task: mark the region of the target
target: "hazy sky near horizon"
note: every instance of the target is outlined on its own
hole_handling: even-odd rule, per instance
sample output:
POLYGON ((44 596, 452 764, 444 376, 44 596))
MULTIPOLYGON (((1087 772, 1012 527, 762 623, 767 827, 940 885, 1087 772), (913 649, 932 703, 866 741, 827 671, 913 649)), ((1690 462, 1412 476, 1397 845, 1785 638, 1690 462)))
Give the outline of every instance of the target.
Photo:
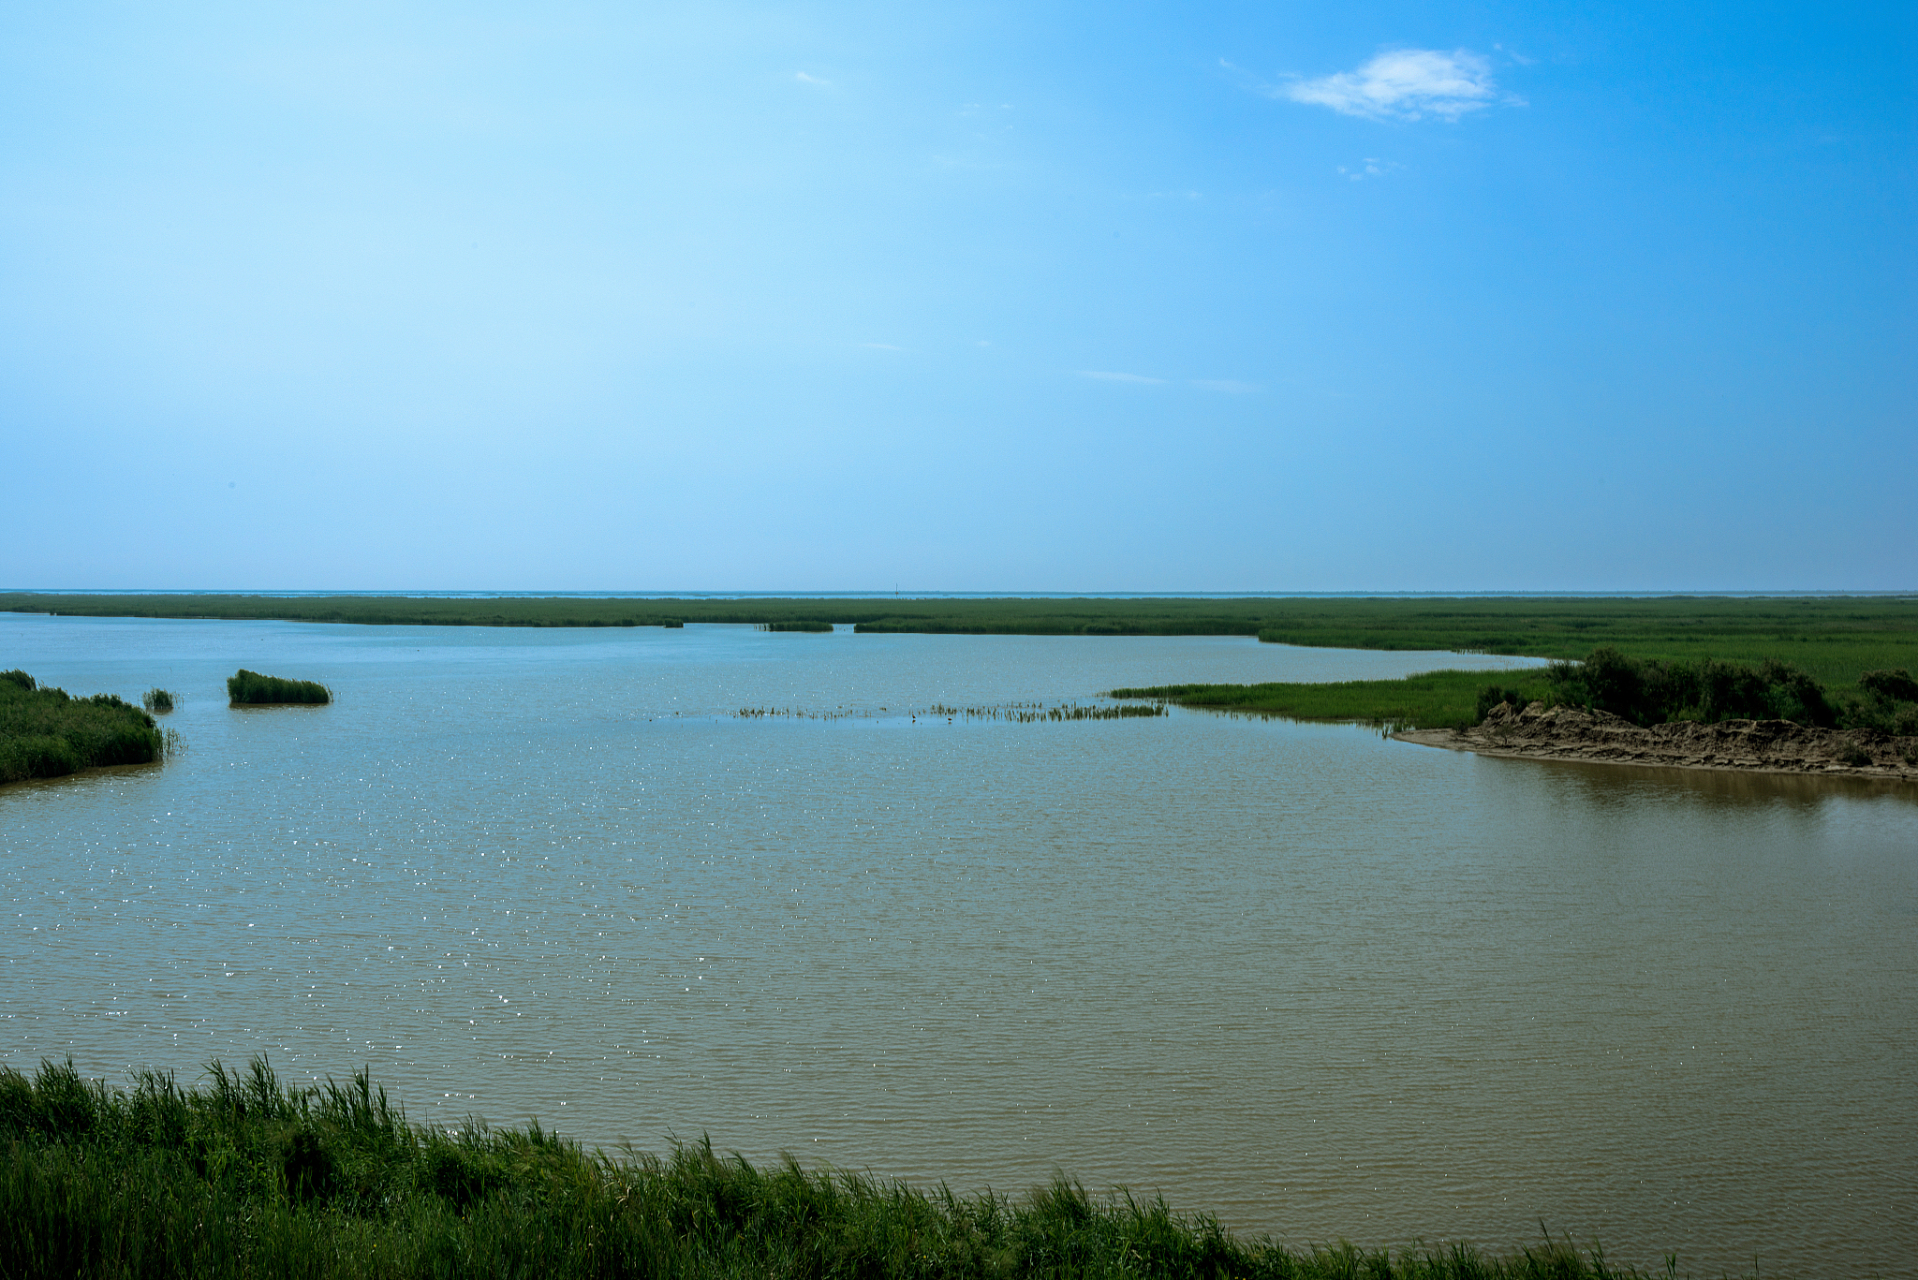
POLYGON ((1622 3, 935 4, 73 3, 0 14, 0 588, 1256 590, 1900 589, 1918 587, 1918 6, 1622 3))

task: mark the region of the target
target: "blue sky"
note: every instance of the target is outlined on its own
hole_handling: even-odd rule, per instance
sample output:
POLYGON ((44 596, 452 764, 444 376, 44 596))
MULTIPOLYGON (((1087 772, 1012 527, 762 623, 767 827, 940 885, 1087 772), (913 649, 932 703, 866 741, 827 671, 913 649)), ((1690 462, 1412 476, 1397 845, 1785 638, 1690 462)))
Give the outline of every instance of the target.
POLYGON ((1909 5, 1156 4, 78 4, 0 12, 0 587, 410 589, 1480 590, 1899 589, 1918 587, 1918 146, 1918 10, 1909 5))

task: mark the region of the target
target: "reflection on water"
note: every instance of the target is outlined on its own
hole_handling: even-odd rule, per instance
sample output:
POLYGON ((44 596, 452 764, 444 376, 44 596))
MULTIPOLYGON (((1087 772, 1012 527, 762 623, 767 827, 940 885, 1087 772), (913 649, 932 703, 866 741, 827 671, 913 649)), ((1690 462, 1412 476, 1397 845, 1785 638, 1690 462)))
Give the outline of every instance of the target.
POLYGON ((1545 1222, 1645 1266, 1678 1247, 1693 1270, 1901 1271, 1918 1240, 1918 1093, 1909 1048, 1918 1029, 1918 802, 1860 782, 1480 759, 1388 741, 1367 730, 1201 715, 1060 725, 909 719, 897 708, 1082 699, 1123 683, 1390 676, 1435 665, 1431 655, 1330 653, 1226 640, 774 635, 727 627, 611 634, 376 629, 0 618, 0 660, 77 692, 182 689, 178 762, 0 791, 0 1056, 17 1067, 66 1053, 96 1075, 269 1052, 288 1076, 372 1067, 421 1121, 540 1119, 591 1142, 658 1148, 669 1134, 921 1180, 1016 1190, 1063 1168, 1093 1185, 1123 1184, 1297 1240, 1522 1242, 1545 1222), (332 708, 241 714, 225 708, 218 682, 238 666, 327 681, 341 696, 332 708), (737 719, 741 705, 874 713, 839 719, 737 719))

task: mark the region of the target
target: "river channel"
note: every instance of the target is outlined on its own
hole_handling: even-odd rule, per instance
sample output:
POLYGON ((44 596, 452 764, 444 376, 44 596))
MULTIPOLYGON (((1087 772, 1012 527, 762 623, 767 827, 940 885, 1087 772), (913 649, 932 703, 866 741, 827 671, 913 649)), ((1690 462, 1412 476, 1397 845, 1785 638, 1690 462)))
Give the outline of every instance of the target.
POLYGON ((364 1063, 421 1124, 540 1122, 591 1145, 660 1151, 675 1139, 936 1185, 1017 1193, 1062 1171, 1099 1191, 1120 1185, 1288 1242, 1523 1244, 1546 1229, 1640 1267, 1803 1275, 1915 1274, 1918 1240, 1918 793, 1860 783, 1477 758, 1390 741, 1371 729, 1175 711, 1163 718, 1029 723, 932 711, 1088 704, 1112 686, 1180 681, 1366 679, 1516 659, 1295 649, 1239 639, 772 634, 741 627, 616 630, 397 628, 0 616, 0 662, 78 694, 172 688, 183 751, 164 763, 0 789, 0 1062, 27 1072, 49 1057, 121 1084, 135 1067, 197 1072, 264 1052, 285 1078, 343 1077, 364 1063), (239 666, 331 684, 327 708, 229 709, 221 682, 239 666))

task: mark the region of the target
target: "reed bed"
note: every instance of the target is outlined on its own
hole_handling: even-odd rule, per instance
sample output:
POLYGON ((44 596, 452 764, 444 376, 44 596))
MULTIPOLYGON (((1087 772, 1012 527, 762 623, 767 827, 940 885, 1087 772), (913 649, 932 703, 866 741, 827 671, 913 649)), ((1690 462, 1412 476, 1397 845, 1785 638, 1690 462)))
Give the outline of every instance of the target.
POLYGON ((333 700, 329 687, 319 682, 267 676, 243 668, 226 681, 231 705, 240 706, 281 705, 327 705, 333 700))
POLYGON ((166 754, 167 742, 150 713, 108 694, 75 699, 59 688, 44 687, 23 670, 0 672, 0 784, 68 775, 94 767, 155 762, 166 754))
POLYGON ((142 696, 142 704, 144 709, 153 714, 166 714, 174 711, 175 695, 169 691, 155 686, 146 691, 142 696))
POLYGON ((315 1088, 285 1084, 257 1057, 244 1072, 211 1064, 203 1088, 181 1088, 170 1075, 141 1072, 127 1091, 84 1079, 71 1066, 43 1063, 35 1076, 0 1070, 0 1275, 146 1278, 293 1275, 319 1278, 618 1277, 964 1278, 1054 1276, 1317 1280, 1621 1280, 1641 1274, 1556 1239, 1489 1254, 1464 1243, 1391 1252, 1349 1246, 1288 1248, 1268 1238, 1235 1238, 1208 1214, 1178 1214, 1159 1199, 1093 1195, 1063 1176, 1018 1198, 923 1190, 837 1170, 806 1170, 789 1158, 767 1169, 702 1143, 677 1146, 667 1155, 589 1152, 542 1128, 433 1130, 412 1125, 365 1072, 315 1088))
POLYGON ((378 625, 601 627, 681 626, 687 623, 851 625, 861 633, 1257 636, 1261 641, 1319 647, 1500 653, 1573 660, 1607 645, 1646 659, 1758 662, 1770 657, 1799 667, 1837 691, 1849 690, 1864 671, 1918 668, 1918 595, 1838 597, 1569 597, 1017 598, 975 599, 579 598, 447 598, 386 596, 281 597, 233 595, 80 595, 0 592, 0 610, 80 616, 262 619, 378 625))
POLYGON ((796 619, 773 621, 756 624, 759 630, 774 632, 829 633, 835 631, 835 624, 829 621, 814 619, 796 619))

